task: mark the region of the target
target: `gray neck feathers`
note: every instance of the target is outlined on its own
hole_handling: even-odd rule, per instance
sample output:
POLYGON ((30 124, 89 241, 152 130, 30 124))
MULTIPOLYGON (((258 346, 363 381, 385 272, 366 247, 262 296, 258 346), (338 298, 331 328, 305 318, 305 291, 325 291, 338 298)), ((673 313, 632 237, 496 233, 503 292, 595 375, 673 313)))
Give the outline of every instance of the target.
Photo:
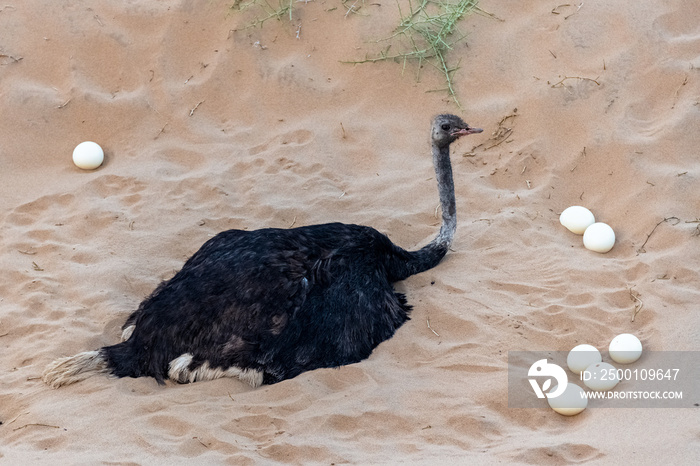
POLYGON ((389 264, 387 269, 390 281, 394 282, 402 280, 410 276, 435 267, 446 254, 452 242, 456 228, 456 207, 453 178, 449 155, 449 147, 440 148, 433 146, 433 157, 442 211, 442 224, 439 234, 429 243, 419 250, 407 253, 409 257, 401 256, 389 264))
POLYGON ((442 211, 442 223, 440 231, 438 235, 431 243, 449 248, 453 240, 457 225, 456 210, 456 203, 454 189, 454 184, 449 152, 449 145, 441 148, 433 145, 432 150, 433 160, 438 187, 440 204, 442 211))

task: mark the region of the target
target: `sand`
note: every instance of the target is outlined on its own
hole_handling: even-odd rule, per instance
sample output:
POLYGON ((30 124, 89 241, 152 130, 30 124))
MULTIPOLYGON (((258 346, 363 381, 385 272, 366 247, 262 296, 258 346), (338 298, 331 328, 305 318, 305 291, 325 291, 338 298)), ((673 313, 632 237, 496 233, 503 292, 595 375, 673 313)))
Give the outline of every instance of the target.
POLYGON ((25 0, 0 7, 0 270, 0 464, 379 464, 383 463, 434 464, 692 464, 700 460, 697 399, 688 399, 688 409, 588 409, 576 417, 563 417, 548 409, 508 408, 507 368, 509 351, 566 351, 584 342, 605 350, 615 334, 635 333, 648 351, 699 351, 700 256, 699 251, 700 5, 692 0, 588 1, 578 8, 556 1, 480 2, 494 17, 471 15, 461 25, 469 38, 450 53, 462 62, 453 78, 463 111, 443 92, 426 92, 445 87, 439 72, 426 65, 416 82, 416 66, 389 62, 354 66, 342 63, 378 49, 368 41, 390 35, 399 18, 395 2, 357 3, 360 14, 347 14, 342 3, 330 0, 296 4, 293 21, 269 20, 263 27, 245 29, 256 12, 231 10, 227 1, 53 2, 25 0), (437 195, 429 152, 428 129, 433 114, 449 111, 486 130, 453 146, 459 225, 452 251, 438 267, 396 285, 414 306, 411 320, 361 364, 310 372, 281 383, 252 390, 236 379, 159 387, 153 379, 116 379, 100 376, 55 391, 39 379, 44 366, 55 358, 117 342, 123 321, 161 280, 171 277, 203 242, 221 230, 297 226, 334 221, 371 225, 408 250, 423 246, 438 232, 437 195), (617 231, 617 244, 607 255, 593 253, 558 223, 558 214, 569 205, 585 205, 617 231), (70 162, 73 148, 83 140, 97 141, 106 151, 106 164, 94 171, 81 171, 70 162))

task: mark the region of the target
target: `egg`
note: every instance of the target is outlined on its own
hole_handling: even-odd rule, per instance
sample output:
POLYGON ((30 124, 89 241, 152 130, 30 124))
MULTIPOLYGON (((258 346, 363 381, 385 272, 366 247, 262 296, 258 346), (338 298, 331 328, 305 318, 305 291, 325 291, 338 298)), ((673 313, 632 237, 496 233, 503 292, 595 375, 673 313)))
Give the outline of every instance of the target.
POLYGON ((590 250, 601 253, 606 253, 611 250, 615 242, 615 234, 612 228, 607 224, 599 222, 600 223, 594 223, 586 229, 583 235, 583 242, 585 247, 590 250))
POLYGON ((629 364, 635 362, 641 357, 642 351, 642 345, 640 341, 636 336, 627 333, 616 336, 611 342, 609 346, 609 352, 611 359, 620 364, 629 364))
POLYGON ((97 143, 88 141, 78 144, 75 148, 72 155, 74 164, 81 169, 90 170, 98 168, 104 162, 104 153, 102 148, 97 143))
POLYGON ((567 357, 567 364, 569 368, 573 373, 578 374, 591 365, 603 361, 600 353, 596 348, 591 345, 586 344, 582 344, 573 348, 569 353, 567 357))
POLYGON ((583 371, 581 377, 583 380, 584 385, 593 390, 598 391, 606 391, 612 389, 618 384, 619 380, 617 369, 609 363, 600 362, 598 363, 592 364, 583 371))
POLYGON ((560 223, 569 230, 574 233, 579 235, 583 234, 587 228, 595 222, 595 218, 591 211, 584 207, 578 206, 572 206, 565 209, 560 215, 560 223))
MULTIPOLYGON (((568 382, 565 391, 557 397, 553 398, 547 398, 549 406, 556 412, 562 415, 571 416, 578 414, 584 410, 587 406, 588 400, 584 394, 584 390, 577 385, 568 382)), ((550 390, 551 394, 557 389, 557 385, 550 390)))

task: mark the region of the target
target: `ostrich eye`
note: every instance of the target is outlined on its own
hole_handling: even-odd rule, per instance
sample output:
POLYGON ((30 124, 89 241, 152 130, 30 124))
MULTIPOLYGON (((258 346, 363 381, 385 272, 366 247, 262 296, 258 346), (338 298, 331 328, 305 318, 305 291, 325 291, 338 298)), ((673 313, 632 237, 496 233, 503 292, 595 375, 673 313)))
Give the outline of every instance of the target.
POLYGON ((441 129, 445 131, 449 131, 450 129, 450 125, 448 124, 443 124, 442 126, 441 124, 441 129))

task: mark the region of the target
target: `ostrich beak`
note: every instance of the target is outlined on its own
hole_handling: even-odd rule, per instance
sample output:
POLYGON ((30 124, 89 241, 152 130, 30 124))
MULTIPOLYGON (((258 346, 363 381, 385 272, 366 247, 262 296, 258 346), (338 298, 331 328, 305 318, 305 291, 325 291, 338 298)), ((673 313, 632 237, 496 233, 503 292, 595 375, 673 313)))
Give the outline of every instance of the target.
POLYGON ((454 132, 451 134, 454 136, 460 137, 466 135, 479 133, 483 132, 483 129, 477 128, 467 127, 454 132))

